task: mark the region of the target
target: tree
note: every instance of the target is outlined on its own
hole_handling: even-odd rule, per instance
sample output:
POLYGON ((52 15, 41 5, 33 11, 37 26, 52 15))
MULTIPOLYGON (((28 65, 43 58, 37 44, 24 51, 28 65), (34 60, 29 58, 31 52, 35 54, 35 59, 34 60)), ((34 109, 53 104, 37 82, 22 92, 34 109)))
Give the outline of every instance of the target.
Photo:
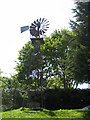
MULTIPOLYGON (((43 77, 43 69, 44 69, 42 65, 42 55, 40 47, 41 46, 41 42, 37 39, 36 39, 32 42, 30 41, 26 44, 25 45, 19 52, 19 55, 18 60, 19 60, 16 67, 17 74, 17 78, 19 82, 20 82, 22 86, 22 90, 23 90, 29 94, 33 92, 35 92, 35 96, 34 96, 33 100, 36 100, 37 92, 40 91, 41 91, 41 98, 42 100, 42 95, 43 89, 46 85, 46 83, 44 82, 46 82, 43 77)), ((41 105, 43 104, 41 99, 41 105)))
POLYGON ((71 74, 69 68, 69 59, 68 61, 69 55, 69 43, 70 41, 73 37, 73 33, 69 31, 64 29, 65 30, 60 30, 62 31, 57 30, 53 33, 52 33, 50 37, 46 37, 45 39, 45 43, 44 45, 40 45, 40 44, 37 40, 36 44, 33 45, 30 41, 19 51, 19 55, 18 60, 19 60, 17 64, 16 69, 18 73, 17 75, 18 77, 19 82, 22 83, 23 87, 23 89, 29 89, 27 90, 34 89, 36 92, 36 90, 41 88, 41 87, 45 88, 49 86, 50 88, 50 78, 54 77, 56 79, 56 83, 55 80, 53 82, 54 86, 59 87, 60 87, 60 80, 61 82, 61 87, 63 82, 63 87, 70 87, 71 83, 72 80, 70 76, 71 74))
POLYGON ((17 80, 15 75, 13 76, 10 77, 12 78, 5 77, 1 77, 0 82, 0 84, 1 82, 0 87, 2 91, 2 110, 4 111, 10 109, 18 108, 22 106, 21 101, 22 103, 22 97, 19 90, 19 84, 17 80))
POLYGON ((38 40, 34 46, 30 41, 20 50, 22 51, 19 51, 19 56, 18 58, 19 62, 17 63, 16 70, 18 73, 18 78, 19 82, 21 82, 24 86, 26 90, 28 87, 29 91, 31 89, 39 89, 39 88, 41 85, 41 79, 42 75, 41 77, 42 71, 42 64, 41 60, 42 62, 40 47, 39 42, 38 40))
POLYGON ((61 83, 61 87, 63 82, 63 87, 66 88, 66 87, 70 87, 71 83, 71 73, 69 69, 70 68, 69 65, 69 53, 68 55, 69 51, 69 44, 73 37, 73 33, 67 30, 64 29, 60 31, 58 30, 56 30, 53 34, 52 32, 51 37, 46 37, 44 46, 42 46, 43 48, 42 47, 43 51, 42 49, 43 53, 43 59, 44 57, 43 61, 44 61, 46 66, 44 72, 45 75, 48 81, 50 87, 50 80, 52 80, 51 77, 54 77, 56 79, 56 83, 54 79, 54 84, 53 82, 54 86, 58 87, 56 86, 60 87, 60 81, 62 81, 61 83))
POLYGON ((71 48, 73 52, 74 55, 72 59, 73 59, 74 63, 73 61, 73 68, 72 73, 73 71, 73 77, 76 81, 77 83, 81 83, 88 82, 89 78, 88 63, 89 57, 88 59, 89 54, 89 50, 88 48, 90 41, 89 43, 89 39, 88 32, 90 24, 88 27, 88 20, 90 13, 89 9, 87 8, 90 8, 90 2, 76 2, 75 4, 76 6, 74 10, 73 8, 73 13, 75 14, 74 18, 75 18, 74 22, 72 19, 70 22, 71 27, 73 32, 74 32, 75 36, 75 37, 71 43, 72 48, 71 46, 71 48))
MULTIPOLYGON (((11 78, 5 77, 0 76, 0 87, 2 91, 2 97, 1 95, 2 99, 2 111, 9 110, 22 107, 23 105, 23 98, 22 91, 23 93, 22 88, 22 87, 20 83, 19 83, 17 79, 17 75, 12 75, 14 76, 9 77, 11 78)), ((26 93, 24 96, 24 99, 26 99, 27 95, 26 97, 26 93)))

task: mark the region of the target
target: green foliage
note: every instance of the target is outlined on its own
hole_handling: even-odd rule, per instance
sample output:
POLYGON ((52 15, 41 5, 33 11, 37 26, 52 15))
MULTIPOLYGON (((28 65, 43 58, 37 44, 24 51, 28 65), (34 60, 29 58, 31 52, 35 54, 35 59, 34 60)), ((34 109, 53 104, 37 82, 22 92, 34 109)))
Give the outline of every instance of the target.
POLYGON ((3 91, 2 94, 2 111, 10 110, 18 108, 22 106, 22 97, 19 92, 18 90, 11 90, 13 91, 5 90, 7 91, 3 91))
MULTIPOLYGON (((42 95, 43 98, 43 91, 47 89, 55 89, 56 93, 52 92, 48 94, 48 98, 50 98, 50 103, 52 102, 51 98, 57 100, 57 101, 52 104, 53 105, 49 104, 50 105, 57 108, 58 110, 59 105, 59 101, 61 105, 62 104, 61 108, 69 108, 67 105, 70 100, 72 105, 73 105, 72 101, 76 98, 80 100, 78 96, 83 94, 80 91, 79 95, 75 95, 77 96, 70 95, 74 92, 70 92, 65 88, 72 88, 76 83, 76 87, 79 83, 89 82, 90 62, 89 54, 90 54, 89 48, 88 46, 90 45, 89 38, 90 38, 89 34, 90 24, 88 24, 88 20, 90 19, 89 15, 90 13, 90 2, 77 2, 75 3, 76 7, 73 11, 75 20, 71 20, 70 23, 72 30, 72 31, 67 30, 65 29, 59 30, 55 30, 50 36, 45 38, 44 43, 45 41, 45 44, 41 44, 39 40, 37 40, 33 41, 33 43, 30 41, 23 46, 23 47, 19 52, 18 60, 16 68, 17 74, 13 76, 10 77, 12 78, 5 77, 1 77, 0 75, 0 86, 2 90, 3 108, 3 110, 17 108, 22 106, 25 107, 26 100, 27 101, 32 99, 41 102, 40 100, 42 95), (60 89, 60 88, 64 88, 63 92, 58 92, 57 88, 60 89), (42 94, 41 95, 38 100, 36 95, 40 96, 39 95, 40 94, 42 94), (33 92, 35 92, 34 96, 36 97, 34 99, 33 97, 33 92), (42 91, 38 95, 38 91, 42 91), (32 94, 29 92, 33 90, 32 94), (67 102, 64 100, 68 98, 67 102), (73 96, 73 98, 70 97, 73 96)), ((74 106, 78 104, 78 102, 75 104, 74 102, 74 106)), ((0 68, 0 73, 2 72, 0 68)))
MULTIPOLYGON (((60 86, 60 82, 61 80, 61 84, 62 82, 64 86, 64 88, 69 87, 71 86, 70 81, 71 83, 71 76, 70 76, 71 74, 69 68, 70 68, 69 63, 69 52, 70 50, 69 45, 72 40, 74 35, 73 34, 73 33, 67 30, 64 29, 60 31, 58 29, 58 31, 56 30, 53 34, 52 32, 51 37, 46 37, 45 42, 46 43, 42 46, 44 59, 43 58, 44 63, 44 67, 46 64, 45 74, 47 79, 51 78, 50 79, 52 78, 50 77, 54 77, 54 79, 57 79, 57 83, 58 82, 56 86, 58 85, 59 88, 61 86, 62 88, 62 84, 60 86)), ((49 85, 50 87, 50 83, 49 81, 49 85)), ((55 80, 54 83, 55 85, 55 80)))
POLYGON ((0 86, 2 90, 2 110, 4 111, 10 109, 18 108, 22 106, 22 96, 20 94, 19 88, 19 84, 16 78, 16 76, 12 76, 12 78, 5 77, 1 77, 1 80, 2 84, 0 86))
POLYGON ((16 67, 17 73, 18 71, 17 77, 19 82, 23 85, 24 85, 24 89, 29 89, 27 88, 32 89, 36 89, 40 87, 41 85, 40 80, 41 82, 42 72, 42 57, 41 59, 42 55, 41 57, 40 45, 38 44, 40 44, 37 40, 35 45, 30 44, 32 43, 30 42, 29 42, 26 44, 25 45, 21 50, 19 53, 18 61, 19 59, 19 61, 16 67))
POLYGON ((45 108, 50 110, 65 109, 79 109, 89 105, 90 103, 90 96, 89 98, 90 94, 90 90, 82 90, 78 89, 80 90, 74 89, 47 89, 45 92, 45 108))
POLYGON ((1 76, 2 71, 0 68, 0 74, 1 76))
POLYGON ((33 44, 30 42, 29 42, 19 51, 19 55, 18 59, 19 61, 17 64, 16 69, 18 73, 17 76, 18 80, 24 87, 24 89, 40 89, 40 87, 45 88, 50 87, 53 85, 51 84, 56 84, 52 87, 58 87, 58 88, 62 87, 66 88, 67 87, 71 87, 72 83, 71 84, 71 80, 73 81, 71 76, 72 76, 70 71, 69 60, 69 54, 70 48, 69 50, 69 45, 73 38, 73 33, 68 30, 64 29, 60 31, 58 30, 57 30, 53 33, 52 33, 50 37, 46 37, 44 42, 46 43, 43 45, 42 46, 38 40, 36 40, 35 44, 33 44), (54 82, 53 80, 51 79, 54 79, 54 82), (51 82, 53 81, 53 83, 51 82))
POLYGON ((89 80, 89 73, 88 69, 89 61, 88 63, 89 57, 89 48, 88 46, 90 45, 89 42, 90 44, 89 39, 89 34, 90 24, 89 26, 88 21, 90 13, 89 9, 90 7, 90 2, 77 2, 74 4, 76 5, 74 10, 73 8, 73 13, 75 14, 74 16, 75 20, 73 22, 71 19, 70 23, 73 33, 74 31, 75 36, 74 40, 71 43, 71 48, 73 52, 74 55, 73 56, 72 60, 74 61, 73 63, 73 67, 72 74, 73 72, 73 77, 76 81, 77 83, 81 82, 81 83, 90 81, 89 80))

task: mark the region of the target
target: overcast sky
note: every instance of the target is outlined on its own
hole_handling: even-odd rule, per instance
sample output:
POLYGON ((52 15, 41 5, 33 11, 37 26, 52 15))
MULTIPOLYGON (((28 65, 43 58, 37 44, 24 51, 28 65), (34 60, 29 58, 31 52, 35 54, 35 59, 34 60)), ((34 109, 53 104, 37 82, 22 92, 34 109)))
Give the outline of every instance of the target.
POLYGON ((30 40, 30 36, 29 31, 25 32, 21 34, 20 31, 20 27, 25 25, 29 25, 35 20, 38 18, 45 18, 49 20, 50 26, 46 34, 48 36, 56 29, 69 28, 69 19, 72 18, 72 12, 73 4, 74 4, 73 0, 35 0, 4 0, 0 1, 0 67, 2 71, 8 74, 9 73, 13 73, 16 71, 12 68, 14 68, 16 64, 15 61, 17 60, 18 54, 18 50, 20 50, 25 43, 30 40))
POLYGON ((72 9, 74 5, 74 1, 72 0, 1 0, 0 3, 0 66, 1 70, 6 74, 3 75, 7 76, 7 75, 15 73, 14 67, 16 66, 15 60, 17 62, 18 52, 24 45, 26 43, 30 40, 30 36, 29 31, 25 32, 21 34, 20 31, 20 27, 24 26, 29 25, 35 20, 38 18, 45 18, 49 21, 50 25, 48 30, 46 33, 47 36, 50 36, 51 33, 54 32, 55 29, 59 29, 59 30, 64 28, 69 29, 69 21, 73 16, 72 12, 71 8, 72 9))

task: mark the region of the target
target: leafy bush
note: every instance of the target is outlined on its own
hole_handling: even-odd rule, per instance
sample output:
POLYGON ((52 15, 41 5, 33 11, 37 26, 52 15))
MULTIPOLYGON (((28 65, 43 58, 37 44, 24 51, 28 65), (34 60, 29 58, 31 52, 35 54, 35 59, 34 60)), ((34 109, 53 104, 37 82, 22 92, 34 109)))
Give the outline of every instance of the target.
POLYGON ((9 90, 5 90, 7 91, 2 91, 2 111, 10 110, 18 108, 22 106, 22 100, 23 100, 21 95, 20 94, 18 90, 11 90, 13 91, 9 90))
POLYGON ((43 96, 41 97, 41 93, 40 91, 34 92, 29 92, 26 97, 22 98, 22 97, 19 91, 15 90, 17 91, 12 90, 14 91, 5 91, 1 93, 3 93, 2 96, 3 105, 2 110, 4 111, 10 109, 14 109, 22 107, 23 104, 25 108, 29 106, 27 104, 31 102, 39 102, 42 107, 42 99, 43 101, 43 108, 45 108, 49 110, 67 109, 75 109, 82 108, 86 106, 90 105, 90 91, 89 89, 85 90, 75 89, 59 89, 55 88, 57 89, 46 89, 42 94, 43 96), (24 101, 24 105, 23 103, 24 101))
POLYGON ((45 108, 50 110, 63 109, 74 109, 81 108, 85 106, 90 105, 90 90, 82 90, 78 89, 80 90, 74 89, 50 89, 46 90, 46 95, 45 99, 46 97, 45 101, 46 105, 45 103, 45 108))

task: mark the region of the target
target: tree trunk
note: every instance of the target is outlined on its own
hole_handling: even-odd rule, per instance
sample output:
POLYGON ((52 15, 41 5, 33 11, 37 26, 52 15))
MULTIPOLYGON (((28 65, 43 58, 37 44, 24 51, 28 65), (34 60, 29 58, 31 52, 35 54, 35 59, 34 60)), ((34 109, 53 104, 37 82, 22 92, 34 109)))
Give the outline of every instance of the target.
POLYGON ((64 71, 63 74, 64 81, 63 82, 64 84, 64 88, 66 88, 66 84, 65 77, 64 71))

